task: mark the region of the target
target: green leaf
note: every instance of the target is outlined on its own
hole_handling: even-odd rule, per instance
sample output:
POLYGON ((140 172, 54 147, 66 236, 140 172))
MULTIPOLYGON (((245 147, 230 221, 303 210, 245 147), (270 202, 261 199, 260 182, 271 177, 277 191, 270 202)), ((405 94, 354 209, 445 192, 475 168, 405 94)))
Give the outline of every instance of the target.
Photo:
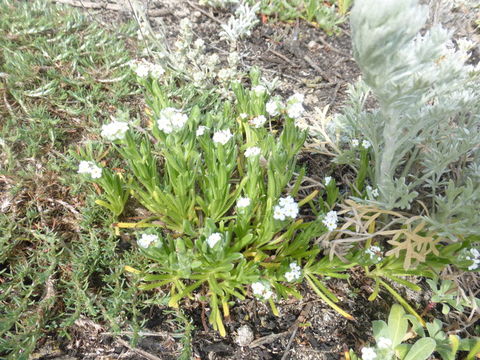
POLYGON ((468 354, 466 359, 469 360, 474 360, 475 357, 480 354, 480 339, 476 338, 474 339, 470 339, 475 341, 475 343, 468 354))
POLYGON ((433 352, 435 350, 436 344, 435 340, 431 338, 422 338, 415 343, 410 350, 404 360, 426 360, 433 352))
POLYGON ((372 322, 373 334, 376 340, 377 339, 380 337, 386 337, 388 332, 388 326, 386 322, 382 320, 376 320, 372 322))
POLYGON ((403 307, 397 304, 394 304, 390 312, 388 320, 389 337, 392 341, 392 347, 394 348, 400 344, 405 336, 407 332, 408 326, 408 320, 404 317, 405 313, 403 307))

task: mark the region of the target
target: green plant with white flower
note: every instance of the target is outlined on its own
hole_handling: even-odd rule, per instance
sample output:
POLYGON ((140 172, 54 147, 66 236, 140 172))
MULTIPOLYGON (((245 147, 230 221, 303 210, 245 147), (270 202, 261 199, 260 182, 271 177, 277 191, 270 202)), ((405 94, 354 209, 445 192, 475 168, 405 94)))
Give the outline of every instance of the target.
MULTIPOLYGON (((271 116, 265 109, 270 97, 268 88, 260 84, 260 73, 252 70, 249 89, 235 81, 230 86, 236 98, 234 102, 223 101, 214 95, 200 103, 196 95, 181 102, 169 96, 173 86, 168 79, 158 79, 150 75, 139 80, 145 87, 149 118, 147 126, 140 127, 137 120, 129 120, 122 116, 101 128, 102 139, 122 158, 122 176, 110 177, 107 167, 100 168, 94 163, 81 163, 82 172, 102 188, 107 199, 114 195, 109 189, 118 187, 118 201, 123 207, 128 196, 142 205, 149 213, 144 219, 135 223, 117 222, 117 229, 135 230, 139 248, 152 262, 150 267, 145 269, 126 268, 142 277, 144 283, 141 287, 146 290, 168 285, 170 289, 170 305, 177 308, 183 299, 199 296, 210 303, 210 322, 223 336, 226 332, 223 322, 235 298, 243 299, 250 294, 269 303, 274 313, 278 313, 274 301, 289 296, 301 297, 295 286, 304 279, 321 298, 346 317, 352 317, 335 304, 340 300, 321 282, 324 276, 347 278, 343 272, 355 264, 322 258, 321 249, 313 244, 313 239, 337 227, 338 219, 334 210, 325 215, 334 205, 330 195, 328 208, 315 201, 318 192, 298 192, 305 171, 297 165, 297 156, 305 142, 306 133, 295 125, 303 112, 302 95, 293 94, 279 113, 271 116), (302 206, 308 203, 314 211, 313 221, 302 216, 302 206)), ((122 215, 117 208, 114 216, 122 215)))
POLYGON ((361 350, 361 357, 358 357, 355 352, 351 350, 345 354, 348 359, 355 360, 426 360, 435 352, 439 354, 443 360, 451 360, 458 359, 460 355, 459 351, 467 352, 465 359, 473 360, 480 350, 480 341, 478 338, 468 339, 462 339, 456 335, 447 336, 443 329, 441 321, 437 319, 430 323, 425 324, 425 327, 418 322, 416 318, 406 314, 402 306, 396 304, 391 307, 387 322, 380 320, 373 321, 373 336, 376 342, 375 346, 364 346, 361 350), (411 340, 420 337, 414 342, 411 340))

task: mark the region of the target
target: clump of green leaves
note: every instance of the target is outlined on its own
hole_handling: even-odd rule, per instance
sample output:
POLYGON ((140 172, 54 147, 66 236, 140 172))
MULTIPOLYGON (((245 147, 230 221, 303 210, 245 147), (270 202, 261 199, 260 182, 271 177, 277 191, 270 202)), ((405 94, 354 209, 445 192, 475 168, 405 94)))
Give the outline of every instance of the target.
MULTIPOLYGON (((402 306, 396 304, 392 306, 388 319, 388 323, 382 320, 373 321, 373 334, 376 344, 374 347, 364 347, 361 351, 362 355, 361 359, 366 360, 380 359, 385 360, 423 360, 427 359, 435 352, 439 353, 443 360, 453 360, 459 357, 458 351, 464 351, 468 352, 466 359, 473 360, 480 350, 480 339, 461 339, 455 335, 448 336, 442 331, 443 326, 441 321, 437 319, 430 323, 426 323, 426 332, 422 325, 413 317, 406 314, 402 306), (412 343, 412 339, 419 337, 419 339, 412 343)), ((347 354, 351 360, 358 360, 359 358, 352 350, 347 354)))
MULTIPOLYGON (((282 21, 286 21, 298 19, 303 19, 315 26, 320 28, 330 35, 340 33, 340 29, 339 25, 345 22, 347 13, 352 2, 351 0, 331 0, 327 1, 309 0, 245 0, 246 3, 255 4, 259 4, 260 13, 277 18, 282 21)), ((223 2, 225 6, 233 1, 228 2, 223 2)), ((218 0, 214 2, 218 4, 218 0)), ((209 3, 213 3, 211 0, 209 3)))
POLYGON ((467 308, 480 308, 480 298, 469 299, 461 296, 460 297, 459 290, 454 281, 450 280, 427 279, 427 283, 428 283, 432 291, 431 302, 436 303, 442 304, 442 313, 446 315, 450 312, 452 308, 459 312, 463 312, 467 308))
MULTIPOLYGON (((116 188, 123 202, 125 191, 148 210, 148 216, 136 223, 117 223, 118 228, 147 228, 134 234, 144 255, 152 260, 151 267, 143 270, 127 268, 141 275, 144 283, 140 288, 147 289, 170 285, 170 306, 178 307, 181 300, 197 293, 209 301, 211 310, 209 321, 224 336, 223 317, 229 317, 229 307, 234 298, 244 299, 250 289, 257 298, 269 302, 275 314, 275 297, 300 296, 294 285, 304 278, 319 296, 345 316, 352 317, 336 305, 339 299, 324 286, 319 276, 347 277, 341 272, 353 265, 325 259, 316 261, 321 249, 312 246, 311 241, 326 231, 323 215, 324 208, 317 208, 313 202, 317 193, 299 195, 298 190, 305 171, 297 167, 297 156, 306 139, 306 133, 296 126, 295 119, 303 110, 301 95, 292 96, 285 105, 267 105, 270 97, 267 88, 260 84, 260 73, 254 69, 250 77, 251 87, 247 88, 238 82, 230 84, 236 99, 234 103, 216 98, 201 98, 199 89, 191 88, 192 96, 178 98, 179 91, 187 91, 188 85, 180 86, 171 80, 175 73, 166 74, 162 80, 152 76, 140 77, 139 81, 145 87, 150 116, 149 125, 138 132, 135 119, 130 122, 115 121, 102 127, 102 136, 110 141, 124 162, 122 176, 113 178, 106 169, 100 169, 111 178, 97 177, 99 170, 84 173, 109 195, 109 188, 116 188), (314 212, 313 221, 304 221, 300 216, 301 206, 310 202, 314 212), (112 178, 122 183, 107 185, 112 178)), ((333 181, 327 192, 327 202, 330 207, 339 195, 333 181)), ((108 204, 97 202, 109 208, 108 204)))

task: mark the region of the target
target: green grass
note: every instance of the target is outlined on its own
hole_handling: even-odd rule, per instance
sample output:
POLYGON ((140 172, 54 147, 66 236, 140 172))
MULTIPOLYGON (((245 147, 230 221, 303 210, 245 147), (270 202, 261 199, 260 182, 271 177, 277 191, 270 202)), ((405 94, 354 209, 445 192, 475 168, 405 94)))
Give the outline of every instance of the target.
POLYGON ((341 32, 340 31, 339 25, 346 21, 346 14, 353 1, 351 0, 263 0, 251 0, 252 3, 260 2, 261 6, 261 12, 266 15, 273 17, 281 21, 289 21, 298 19, 302 19, 323 30, 329 35, 341 32))
POLYGON ((121 240, 102 225, 113 221, 107 213, 94 204, 92 196, 85 196, 86 187, 76 173, 79 148, 98 137, 91 130, 97 129, 120 109, 136 117, 141 110, 138 104, 140 90, 136 85, 128 67, 124 65, 136 54, 131 39, 136 30, 135 25, 127 24, 113 31, 99 27, 94 21, 71 9, 53 6, 44 1, 27 2, 0 0, 0 120, 0 136, 4 144, 0 148, 0 359, 27 359, 41 340, 48 336, 70 339, 72 327, 79 318, 85 317, 99 323, 112 331, 139 331, 145 320, 142 312, 149 306, 162 304, 164 298, 143 295, 122 269, 128 263, 141 268, 145 262, 138 252, 128 250, 130 239, 121 240))

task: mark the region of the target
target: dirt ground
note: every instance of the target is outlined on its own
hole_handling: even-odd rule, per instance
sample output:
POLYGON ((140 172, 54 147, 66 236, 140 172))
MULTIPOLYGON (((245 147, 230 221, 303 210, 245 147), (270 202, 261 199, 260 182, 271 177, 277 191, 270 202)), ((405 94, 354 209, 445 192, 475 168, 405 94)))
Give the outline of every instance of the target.
MULTIPOLYGON (((304 299, 283 301, 277 305, 281 316, 275 317, 266 305, 251 299, 236 303, 226 324, 228 336, 223 338, 206 325, 207 308, 193 304, 186 304, 185 312, 193 321, 195 328, 193 332, 193 358, 198 359, 263 359, 333 360, 341 358, 341 353, 351 348, 358 349, 371 340, 371 320, 386 318, 393 300, 384 294, 372 303, 367 300, 373 289, 361 274, 352 272, 350 282, 330 280, 329 287, 341 300, 341 307, 355 317, 355 321, 346 320, 321 301, 306 288, 302 289, 304 299), (236 333, 241 325, 247 325, 252 332, 255 340, 247 346, 239 346, 236 342, 236 333)), ((282 23, 269 21, 256 27, 251 36, 238 44, 238 52, 242 54, 245 67, 257 65, 268 79, 278 77, 281 81, 278 94, 285 96, 297 91, 305 94, 307 110, 311 112, 316 107, 330 106, 330 113, 338 112, 346 98, 346 87, 361 75, 353 59, 348 24, 342 25, 342 33, 337 36, 330 37, 320 30, 304 22, 282 23)), ((78 323, 72 341, 52 337, 43 344, 33 359, 55 359, 59 360, 84 359, 178 359, 180 341, 172 336, 175 330, 165 309, 155 307, 143 315, 147 320, 144 330, 148 334, 142 337, 136 347, 128 344, 129 336, 114 336, 103 332, 108 331, 86 319, 78 323)), ((195 1, 167 0, 152 0, 145 3, 152 28, 157 29, 162 23, 169 39, 173 42, 177 34, 178 22, 185 17, 189 17, 195 25, 194 30, 197 36, 203 39, 209 49, 228 52, 228 45, 219 38, 220 22, 225 22, 231 14, 226 11, 200 7, 195 1)), ((83 8, 92 19, 110 27, 119 22, 131 19, 131 8, 128 0, 99 0, 83 1, 61 0, 83 8)), ((469 13, 448 13, 449 18, 438 9, 437 21, 456 26, 457 37, 469 35, 478 37, 470 27, 469 13)), ((421 294, 404 293, 407 298, 416 305, 420 312, 428 305, 428 290, 421 294)), ((312 174, 320 179, 324 174, 312 174)))

